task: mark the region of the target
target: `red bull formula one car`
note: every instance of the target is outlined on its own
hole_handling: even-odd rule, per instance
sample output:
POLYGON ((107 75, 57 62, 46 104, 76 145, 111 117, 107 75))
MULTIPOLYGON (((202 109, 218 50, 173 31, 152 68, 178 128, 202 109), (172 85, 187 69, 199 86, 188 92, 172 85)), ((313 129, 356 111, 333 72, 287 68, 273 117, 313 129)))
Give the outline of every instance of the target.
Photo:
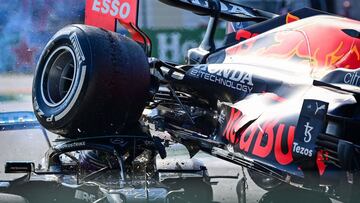
MULTIPOLYGON (((279 15, 241 5, 232 0, 159 0, 164 3, 210 17, 206 32, 199 47, 188 50, 185 64, 176 64, 151 57, 151 41, 137 26, 138 2, 129 0, 117 1, 88 0, 86 8, 86 25, 70 25, 57 32, 46 46, 37 66, 33 86, 33 107, 38 120, 46 129, 71 140, 71 145, 64 147, 87 149, 98 137, 115 136, 119 139, 127 139, 127 135, 149 136, 144 140, 154 140, 159 132, 169 133, 171 140, 184 144, 192 157, 200 150, 220 158, 248 168, 249 174, 256 184, 267 190, 272 190, 281 186, 288 185, 323 193, 345 202, 358 200, 360 188, 360 140, 357 136, 360 126, 359 86, 360 82, 360 21, 353 20, 306 8, 279 15), (214 34, 220 19, 232 22, 257 22, 243 29, 235 29, 227 35, 222 47, 215 47, 214 34), (119 23, 130 32, 131 39, 115 33, 119 23)), ((133 157, 125 155, 130 152, 124 148, 121 152, 126 162, 131 163, 133 157)), ((165 156, 161 142, 157 142, 156 152, 165 156)))

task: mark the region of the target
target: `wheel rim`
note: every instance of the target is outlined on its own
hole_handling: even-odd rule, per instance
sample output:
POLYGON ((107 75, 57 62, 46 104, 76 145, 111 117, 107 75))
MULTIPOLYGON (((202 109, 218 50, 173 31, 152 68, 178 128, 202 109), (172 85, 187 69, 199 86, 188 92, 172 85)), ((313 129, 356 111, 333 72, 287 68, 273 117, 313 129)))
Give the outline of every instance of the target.
POLYGON ((77 72, 77 65, 75 56, 74 51, 70 48, 66 46, 63 46, 56 49, 48 58, 46 62, 45 67, 42 73, 41 80, 41 92, 44 102, 49 106, 53 107, 57 106, 61 104, 68 98, 74 87, 75 80, 77 72))

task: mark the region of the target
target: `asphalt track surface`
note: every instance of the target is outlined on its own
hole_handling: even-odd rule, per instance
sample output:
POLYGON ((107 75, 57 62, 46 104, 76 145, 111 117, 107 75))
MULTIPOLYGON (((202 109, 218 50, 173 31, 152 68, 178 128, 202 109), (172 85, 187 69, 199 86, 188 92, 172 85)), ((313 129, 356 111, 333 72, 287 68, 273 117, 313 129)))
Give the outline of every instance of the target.
MULTIPOLYGON (((33 161, 38 164, 48 147, 46 141, 42 136, 40 130, 27 130, 25 131, 0 132, 0 180, 10 180, 20 175, 14 175, 4 174, 4 163, 7 161, 33 161)), ((213 186, 214 202, 239 202, 238 195, 236 191, 238 182, 243 176, 241 167, 214 157, 208 155, 204 153, 198 153, 194 158, 201 160, 207 168, 210 176, 235 176, 239 174, 237 179, 222 178, 212 179, 212 182, 218 183, 213 186)), ((31 78, 24 76, 0 76, 0 112, 13 111, 32 110, 30 95, 31 89, 31 78)), ((312 193, 295 190, 268 192, 255 185, 246 174, 248 187, 245 191, 246 196, 241 196, 244 202, 254 203, 259 202, 318 202, 312 193)), ((177 147, 175 151, 171 149, 168 153, 170 157, 178 159, 189 159, 189 155, 184 147, 177 147)), ((338 202, 329 200, 323 202, 338 202)), ((51 139, 56 137, 54 134, 51 139)))

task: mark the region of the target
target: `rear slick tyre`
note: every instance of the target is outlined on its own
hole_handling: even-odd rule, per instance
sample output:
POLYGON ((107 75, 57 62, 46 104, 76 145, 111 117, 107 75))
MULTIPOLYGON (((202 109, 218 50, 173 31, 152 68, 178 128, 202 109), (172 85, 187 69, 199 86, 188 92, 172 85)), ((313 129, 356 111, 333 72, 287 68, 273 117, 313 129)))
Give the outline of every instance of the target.
POLYGON ((91 136, 100 136, 112 134, 120 134, 126 129, 136 125, 139 119, 147 101, 150 83, 150 74, 146 55, 140 45, 128 38, 107 30, 85 25, 70 25, 57 32, 47 44, 39 60, 34 76, 32 97, 34 111, 39 122, 48 130, 69 138, 77 138, 91 136))

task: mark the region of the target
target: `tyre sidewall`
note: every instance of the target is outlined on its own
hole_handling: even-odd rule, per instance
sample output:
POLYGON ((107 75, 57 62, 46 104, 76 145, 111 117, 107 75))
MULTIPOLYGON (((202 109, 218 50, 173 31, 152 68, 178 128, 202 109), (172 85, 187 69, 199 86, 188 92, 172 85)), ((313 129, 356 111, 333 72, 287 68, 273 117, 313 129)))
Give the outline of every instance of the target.
POLYGON ((79 106, 79 102, 84 95, 87 88, 89 78, 87 77, 91 74, 86 73, 92 69, 90 66, 92 64, 90 47, 86 36, 84 32, 76 26, 70 26, 65 29, 63 29, 54 35, 47 45, 42 53, 36 69, 33 84, 33 106, 36 116, 41 124, 46 128, 55 129, 59 129, 66 124, 66 122, 74 120, 74 113, 73 109, 79 109, 73 107, 79 106), (68 96, 57 107, 49 106, 45 101, 44 95, 42 92, 42 77, 47 62, 52 53, 57 49, 63 46, 70 48, 74 54, 76 70, 73 85, 68 96))

